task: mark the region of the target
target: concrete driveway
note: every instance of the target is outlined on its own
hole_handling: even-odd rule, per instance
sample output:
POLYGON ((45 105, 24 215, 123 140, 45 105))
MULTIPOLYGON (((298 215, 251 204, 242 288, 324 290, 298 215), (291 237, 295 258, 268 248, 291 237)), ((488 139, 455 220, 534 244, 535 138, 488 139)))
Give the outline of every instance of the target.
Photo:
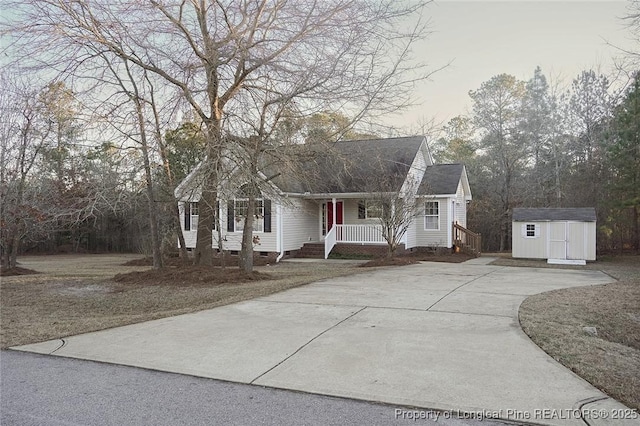
POLYGON ((461 264, 427 263, 375 271, 318 282, 269 296, 205 311, 15 348, 19 350, 113 363, 272 387, 418 407, 474 413, 484 416, 546 424, 584 424, 573 409, 595 410, 625 408, 556 362, 530 341, 520 328, 517 316, 518 305, 529 295, 554 289, 608 283, 612 278, 598 271, 521 268, 490 266, 481 258, 461 264))

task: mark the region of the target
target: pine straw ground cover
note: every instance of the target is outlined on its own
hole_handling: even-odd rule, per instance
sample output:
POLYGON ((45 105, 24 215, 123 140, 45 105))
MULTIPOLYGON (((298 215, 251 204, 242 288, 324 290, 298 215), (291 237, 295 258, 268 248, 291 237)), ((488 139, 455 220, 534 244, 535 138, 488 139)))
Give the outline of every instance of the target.
POLYGON ((35 270, 40 274, 2 277, 0 283, 0 344, 1 348, 47 340, 206 309, 266 295, 322 279, 362 272, 354 263, 333 263, 329 266, 316 263, 281 263, 276 265, 255 267, 256 272, 249 276, 232 267, 225 268, 224 272, 217 268, 198 268, 174 265, 163 271, 151 271, 148 266, 124 266, 123 264, 140 256, 132 255, 60 255, 23 257, 19 259, 22 267, 35 270))
MULTIPOLYGON (((553 358, 609 395, 632 408, 640 409, 640 256, 607 256, 581 267, 561 266, 567 268, 602 270, 619 281, 610 284, 557 290, 531 296, 522 303, 519 312, 520 324, 532 340, 553 358), (596 327, 597 337, 586 333, 582 327, 596 327)), ((527 261, 508 259, 500 259, 492 264, 511 266, 552 267, 543 261, 527 261)))

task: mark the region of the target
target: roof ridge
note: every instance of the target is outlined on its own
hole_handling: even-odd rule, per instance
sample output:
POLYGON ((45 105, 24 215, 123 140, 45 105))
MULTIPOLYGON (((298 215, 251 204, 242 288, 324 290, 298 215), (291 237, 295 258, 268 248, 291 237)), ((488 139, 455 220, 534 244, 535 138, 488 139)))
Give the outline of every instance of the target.
POLYGON ((420 138, 424 138, 427 136, 421 135, 416 135, 412 136, 405 136, 386 138, 388 137, 383 137, 363 139, 345 139, 336 141, 335 143, 359 142, 376 141, 388 141, 398 139, 405 139, 420 138))

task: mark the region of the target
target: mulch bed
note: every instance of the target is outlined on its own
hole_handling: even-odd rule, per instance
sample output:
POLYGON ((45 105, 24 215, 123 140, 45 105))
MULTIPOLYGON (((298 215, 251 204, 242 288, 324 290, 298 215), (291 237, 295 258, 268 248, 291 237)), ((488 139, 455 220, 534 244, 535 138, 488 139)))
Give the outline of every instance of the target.
MULTIPOLYGON (((176 266, 176 267, 193 264, 193 258, 184 259, 179 257, 163 257, 164 266, 176 266)), ((150 257, 143 257, 145 258, 134 259, 122 264, 124 266, 153 266, 153 259, 150 257)), ((254 266, 264 266, 273 262, 269 258, 259 257, 254 257, 254 266)), ((234 267, 238 265, 238 256, 227 256, 225 260, 226 262, 225 266, 234 267)), ((213 258, 213 266, 220 266, 220 258, 213 258)))
POLYGON ((138 271, 120 274, 116 275, 113 280, 118 283, 125 284, 129 287, 132 286, 160 286, 164 285, 175 286, 201 286, 224 285, 248 282, 253 281, 273 279, 269 274, 258 272, 246 273, 235 267, 227 267, 223 269, 219 267, 190 265, 181 264, 176 266, 167 266, 164 268, 156 270, 138 271))
POLYGON ((475 257, 463 253, 447 254, 435 254, 416 252, 414 253, 410 253, 389 258, 387 257, 377 258, 361 265, 361 267, 395 266, 401 266, 413 264, 423 261, 437 262, 460 263, 475 257))
MULTIPOLYGON (((139 267, 148 266, 153 266, 153 257, 142 257, 144 258, 133 259, 122 264, 124 266, 135 266, 139 267)), ((164 266, 178 266, 187 264, 191 264, 191 259, 185 260, 181 258, 177 257, 172 257, 168 258, 163 258, 164 266)))
POLYGON ((19 267, 10 268, 6 268, 2 267, 1 269, 0 267, 0 276, 15 276, 24 275, 39 274, 39 272, 30 269, 19 267))
POLYGON ((385 257, 377 258, 365 263, 358 266, 362 267, 369 267, 392 266, 403 266, 418 263, 418 260, 403 256, 396 256, 391 258, 385 257))

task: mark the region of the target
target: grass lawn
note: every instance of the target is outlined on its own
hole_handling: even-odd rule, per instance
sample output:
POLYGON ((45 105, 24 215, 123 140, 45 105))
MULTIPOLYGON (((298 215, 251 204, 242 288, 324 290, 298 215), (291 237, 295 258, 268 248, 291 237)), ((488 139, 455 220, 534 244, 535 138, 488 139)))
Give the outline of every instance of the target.
MULTIPOLYGON (((640 409, 640 256, 602 257, 586 266, 560 266, 564 268, 601 270, 619 281, 609 284, 556 290, 528 297, 520 306, 519 315, 521 326, 534 342, 559 362, 609 395, 632 408, 640 409), (597 336, 589 335, 582 327, 596 327, 597 336)), ((492 264, 508 266, 556 267, 549 265, 544 261, 501 258, 492 264)))
POLYGON ((3 276, 0 281, 0 344, 2 348, 47 340, 139 322, 197 311, 266 295, 322 279, 362 272, 357 263, 336 262, 329 265, 314 263, 281 263, 276 265, 255 267, 257 274, 247 277, 231 266, 224 273, 216 267, 206 271, 196 269, 191 271, 171 268, 160 273, 149 271, 149 267, 123 266, 124 262, 141 257, 140 255, 79 255, 33 256, 19 258, 20 266, 40 272, 33 275, 3 276), (126 274, 113 280, 115 274, 126 274))

